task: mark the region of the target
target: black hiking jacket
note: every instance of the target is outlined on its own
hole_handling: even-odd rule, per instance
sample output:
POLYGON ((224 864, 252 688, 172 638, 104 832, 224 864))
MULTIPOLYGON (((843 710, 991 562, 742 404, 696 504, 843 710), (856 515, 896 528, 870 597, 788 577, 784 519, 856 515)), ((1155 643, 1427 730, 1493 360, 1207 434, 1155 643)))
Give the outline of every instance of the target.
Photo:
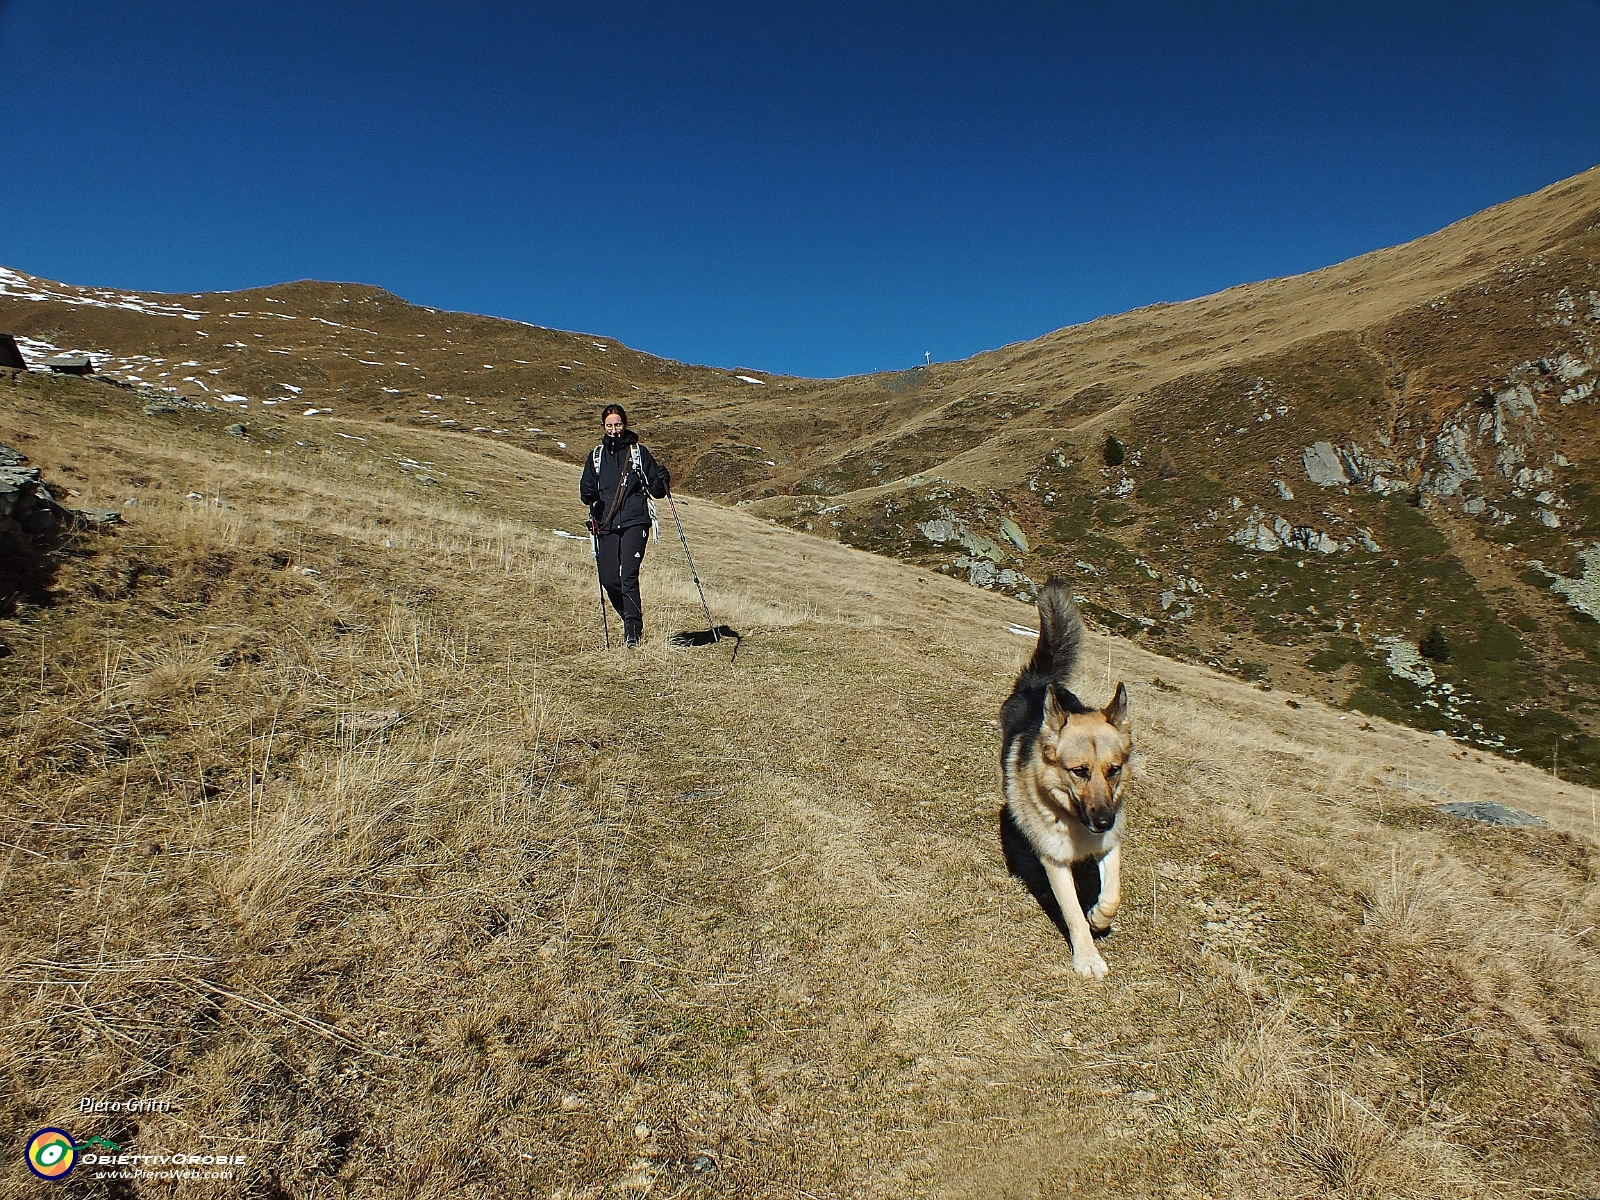
POLYGON ((591 519, 597 532, 612 533, 651 524, 651 519, 645 494, 662 499, 670 491, 670 475, 666 468, 657 463, 645 447, 638 445, 643 477, 633 470, 631 447, 639 443, 637 434, 626 429, 619 438, 605 438, 600 447, 600 467, 596 473, 593 453, 586 457, 580 484, 580 499, 589 506, 591 519), (619 481, 626 479, 621 501, 614 504, 619 481))

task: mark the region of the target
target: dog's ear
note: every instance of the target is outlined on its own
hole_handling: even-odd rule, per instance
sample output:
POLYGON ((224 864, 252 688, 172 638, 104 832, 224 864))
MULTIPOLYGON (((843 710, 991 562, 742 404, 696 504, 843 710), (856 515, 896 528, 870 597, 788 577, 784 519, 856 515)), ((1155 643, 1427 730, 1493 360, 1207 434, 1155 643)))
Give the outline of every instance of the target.
POLYGON ((1128 697, 1125 685, 1120 681, 1115 694, 1109 705, 1101 711, 1106 720, 1125 736, 1129 733, 1131 724, 1128 709, 1128 697))
POLYGON ((1056 731, 1066 724, 1070 708, 1059 700, 1056 684, 1052 683, 1047 687, 1044 706, 1043 728, 1056 731))

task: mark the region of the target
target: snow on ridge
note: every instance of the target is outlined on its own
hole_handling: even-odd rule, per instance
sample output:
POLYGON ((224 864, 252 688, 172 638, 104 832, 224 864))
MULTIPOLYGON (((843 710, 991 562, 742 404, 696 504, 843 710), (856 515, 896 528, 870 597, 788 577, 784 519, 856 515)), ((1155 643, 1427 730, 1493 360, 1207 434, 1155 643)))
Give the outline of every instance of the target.
MULTIPOLYGON (((14 335, 14 339, 30 371, 49 373, 49 367, 44 363, 50 356, 64 352, 62 348, 51 342, 18 334, 14 335)), ((87 350, 75 347, 70 352, 88 354, 99 369, 104 369, 102 365, 114 360, 110 350, 87 350)), ((0 281, 1 289, 4 281, 0 281)))
POLYGON ((181 317, 185 319, 197 320, 210 313, 200 310, 191 310, 177 304, 166 304, 147 299, 137 294, 104 289, 81 288, 70 285, 53 286, 8 268, 0 267, 0 296, 37 301, 54 301, 67 304, 127 310, 153 316, 181 317))
POLYGON ((371 336, 379 336, 376 332, 359 327, 344 325, 319 317, 310 317, 309 320, 335 328, 365 333, 371 336))

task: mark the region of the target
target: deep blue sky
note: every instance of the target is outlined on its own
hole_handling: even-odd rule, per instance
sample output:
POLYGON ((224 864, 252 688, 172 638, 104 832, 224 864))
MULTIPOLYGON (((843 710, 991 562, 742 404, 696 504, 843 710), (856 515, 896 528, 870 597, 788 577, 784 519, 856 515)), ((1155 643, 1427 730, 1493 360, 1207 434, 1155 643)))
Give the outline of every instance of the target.
POLYGON ((0 125, 9 159, 0 190, 0 264, 63 281, 175 292, 238 288, 307 277, 378 283, 413 301, 605 335, 684 361, 830 376, 956 358, 1111 312, 1312 268, 1412 237, 1600 163, 1600 0, 1502 4, 636 3, 478 4, 0 0, 0 125))

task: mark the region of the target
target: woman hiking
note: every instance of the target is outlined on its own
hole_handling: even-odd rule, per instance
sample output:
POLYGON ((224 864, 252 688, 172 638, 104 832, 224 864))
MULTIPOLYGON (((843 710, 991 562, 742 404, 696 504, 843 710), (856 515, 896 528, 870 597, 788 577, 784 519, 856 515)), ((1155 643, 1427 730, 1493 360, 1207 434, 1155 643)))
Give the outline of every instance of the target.
POLYGON ((624 407, 611 403, 602 412, 603 440, 586 460, 580 483, 580 498, 590 509, 590 530, 595 539, 600 585, 623 621, 624 645, 632 649, 643 639, 643 628, 639 573, 654 518, 647 497, 664 498, 670 490, 670 473, 656 461, 629 428, 624 407))

